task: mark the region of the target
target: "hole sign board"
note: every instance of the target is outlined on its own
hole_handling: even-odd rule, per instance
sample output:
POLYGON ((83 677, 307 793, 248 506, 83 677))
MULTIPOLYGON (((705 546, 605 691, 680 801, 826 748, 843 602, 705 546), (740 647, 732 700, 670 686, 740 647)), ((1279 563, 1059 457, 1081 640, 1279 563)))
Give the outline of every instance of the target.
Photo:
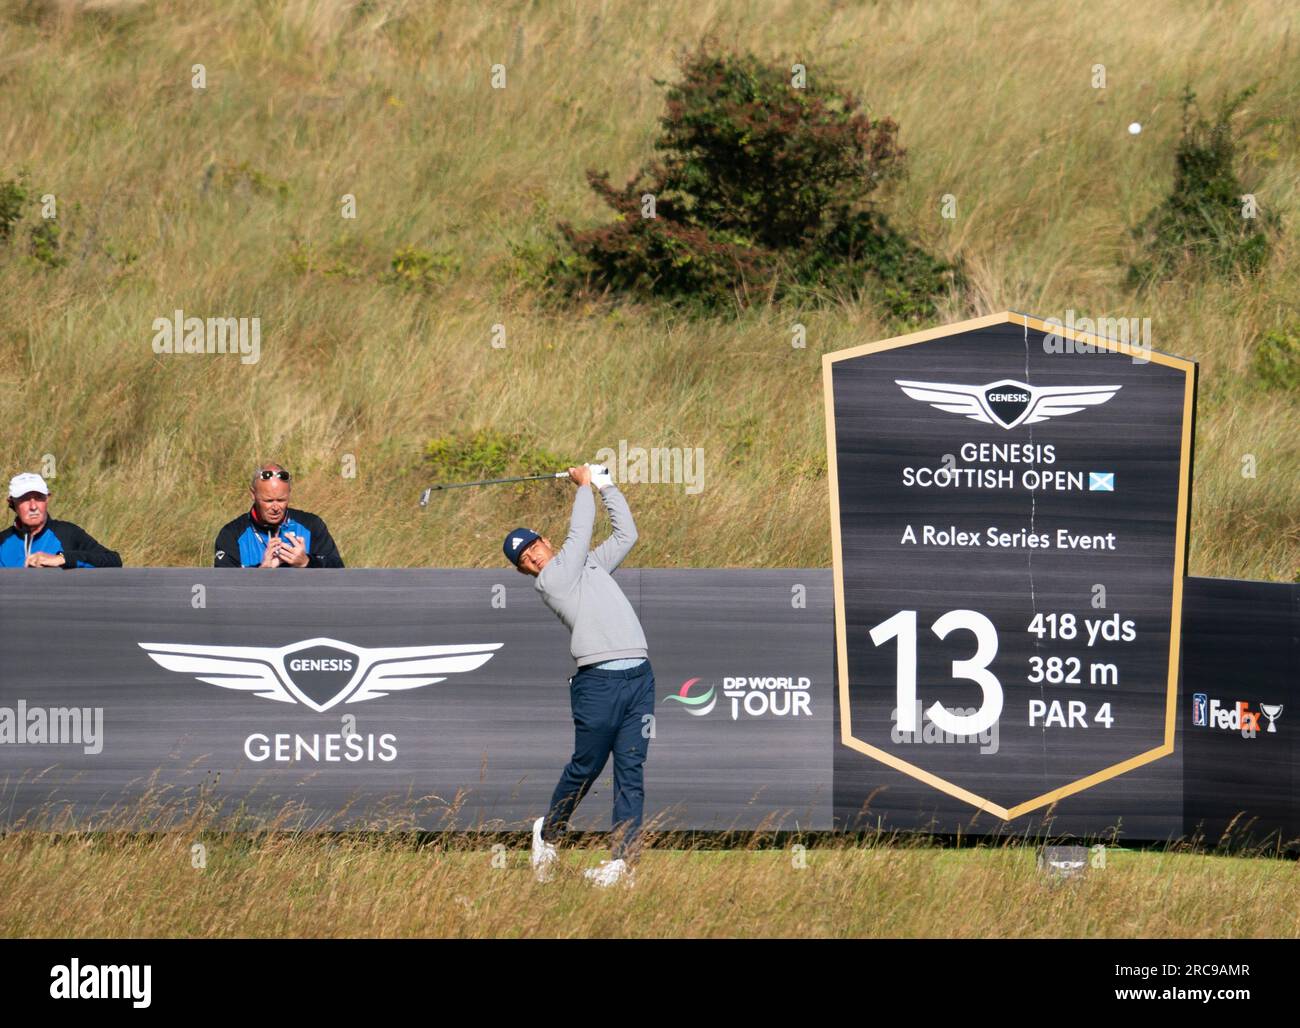
MULTIPOLYGON (((839 743, 865 761, 875 761, 1007 822, 1174 753, 1182 588, 1185 571, 1196 369, 1190 361, 1157 352, 1126 318, 1103 323, 1117 336, 1009 312, 826 354, 823 359, 835 588, 839 743)), ((836 795, 836 811, 855 807, 864 797, 836 795)))

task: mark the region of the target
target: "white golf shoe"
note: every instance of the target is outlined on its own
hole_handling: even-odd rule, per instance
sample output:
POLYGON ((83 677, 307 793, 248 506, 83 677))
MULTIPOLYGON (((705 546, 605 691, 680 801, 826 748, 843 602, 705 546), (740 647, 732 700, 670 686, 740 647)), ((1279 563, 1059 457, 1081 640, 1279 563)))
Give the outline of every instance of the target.
POLYGON ((635 882, 635 871, 622 859, 601 861, 597 867, 586 869, 583 876, 594 885, 604 888, 618 883, 630 888, 635 882))
POLYGON ((533 824, 533 831, 530 861, 535 878, 538 882, 549 882, 552 878, 555 864, 557 860, 557 851, 555 845, 544 840, 542 836, 543 817, 538 817, 533 824))

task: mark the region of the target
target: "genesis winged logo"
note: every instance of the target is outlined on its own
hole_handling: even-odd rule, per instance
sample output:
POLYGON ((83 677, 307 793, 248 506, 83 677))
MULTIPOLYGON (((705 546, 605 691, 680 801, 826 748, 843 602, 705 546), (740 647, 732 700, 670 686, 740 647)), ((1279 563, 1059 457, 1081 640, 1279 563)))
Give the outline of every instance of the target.
POLYGON ((286 703, 301 703, 320 713, 342 703, 356 703, 440 682, 452 674, 472 671, 487 663, 503 643, 377 648, 365 648, 327 638, 316 638, 280 647, 220 646, 159 643, 138 643, 159 666, 225 688, 249 692, 258 697, 286 703))
POLYGON ((1105 403, 1119 391, 1120 385, 1037 387, 1013 380, 1004 380, 981 386, 902 380, 894 380, 907 396, 947 412, 963 415, 979 422, 998 425, 1007 430, 1022 424, 1033 424, 1055 417, 1071 414, 1105 403))

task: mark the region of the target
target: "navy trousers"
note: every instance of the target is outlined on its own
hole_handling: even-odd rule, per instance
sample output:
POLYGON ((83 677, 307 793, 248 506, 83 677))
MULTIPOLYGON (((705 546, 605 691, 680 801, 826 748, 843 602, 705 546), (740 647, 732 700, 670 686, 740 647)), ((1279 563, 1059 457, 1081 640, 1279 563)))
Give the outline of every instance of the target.
POLYGON ((653 672, 649 660, 633 668, 617 669, 581 668, 569 681, 575 732, 574 751, 555 788, 542 831, 543 838, 553 842, 568 826, 569 819, 612 755, 614 762, 613 828, 615 836, 612 858, 635 859, 643 816, 644 796, 643 766, 647 756, 656 694, 653 672))

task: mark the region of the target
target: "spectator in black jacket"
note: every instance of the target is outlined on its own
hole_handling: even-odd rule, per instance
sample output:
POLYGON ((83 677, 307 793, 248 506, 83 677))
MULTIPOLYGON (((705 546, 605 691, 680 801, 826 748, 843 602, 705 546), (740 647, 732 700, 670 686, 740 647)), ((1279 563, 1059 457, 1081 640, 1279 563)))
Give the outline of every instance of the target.
POLYGON ((8 504, 15 514, 14 524, 0 533, 0 567, 58 567, 62 568, 121 567, 122 561, 117 553, 103 546, 77 525, 69 522, 49 519, 48 514, 49 489, 42 476, 32 473, 20 473, 12 478, 9 483, 8 504))
POLYGON ((214 567, 293 567, 342 568, 344 564, 323 520, 316 515, 289 507, 291 474, 279 464, 270 462, 260 465, 254 472, 250 486, 252 505, 249 511, 232 520, 221 529, 214 543, 214 567))

